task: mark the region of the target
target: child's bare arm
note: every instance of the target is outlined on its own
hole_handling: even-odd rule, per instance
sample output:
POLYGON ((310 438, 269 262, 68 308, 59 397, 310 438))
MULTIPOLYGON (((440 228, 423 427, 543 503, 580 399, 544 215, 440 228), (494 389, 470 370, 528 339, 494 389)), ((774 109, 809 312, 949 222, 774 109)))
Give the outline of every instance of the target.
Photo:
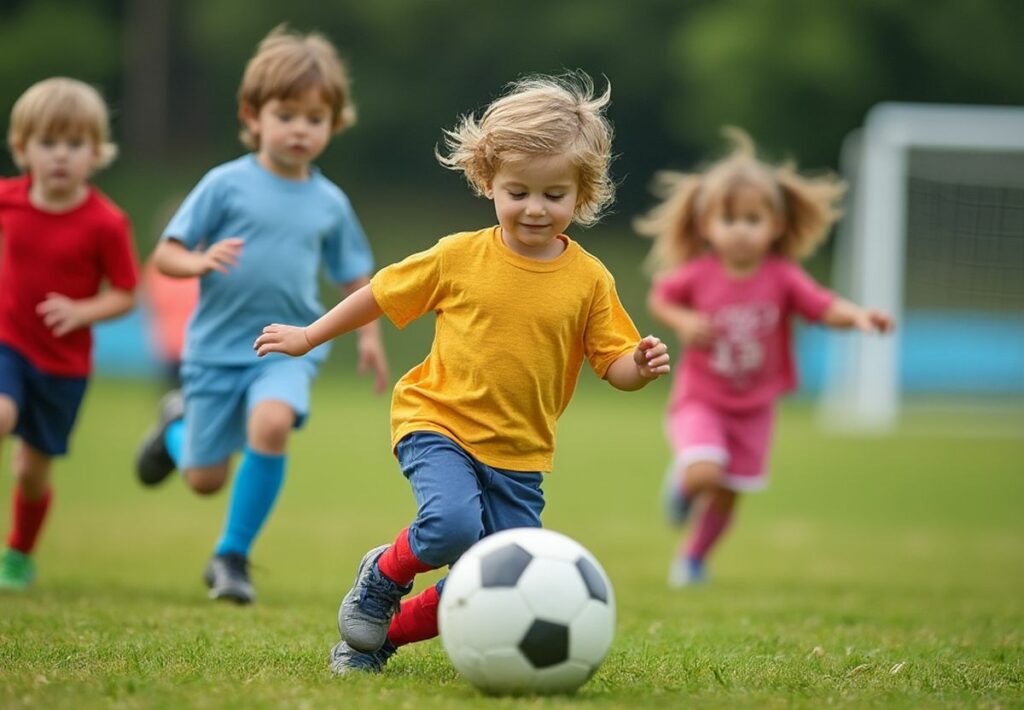
POLYGON ((365 285, 354 292, 313 323, 306 327, 277 324, 267 325, 254 344, 254 348, 260 357, 273 352, 279 352, 294 356, 304 355, 313 348, 333 338, 361 327, 377 319, 383 312, 374 297, 370 285, 365 285))
MULTIPOLYGON (((387 391, 390 377, 388 363, 377 320, 374 320, 358 328, 358 360, 357 371, 361 374, 372 373, 375 378, 375 391, 379 394, 387 391)), ((346 295, 350 295, 369 284, 369 278, 362 277, 344 285, 342 290, 346 295)))
POLYGON ((36 311, 56 337, 61 337, 77 329, 122 315, 133 308, 136 299, 132 291, 116 288, 109 288, 93 297, 76 300, 55 292, 48 293, 46 299, 37 305, 36 311))
POLYGON ((824 324, 834 328, 855 328, 867 333, 887 333, 894 329, 894 322, 890 315, 882 311, 860 307, 856 304, 840 298, 836 298, 827 309, 822 319, 824 324))
POLYGON ((202 276, 212 270, 227 273, 229 269, 237 265, 243 242, 242 238, 229 238, 218 241, 202 252, 191 251, 182 243, 174 239, 162 239, 153 254, 153 261, 158 271, 167 276, 178 278, 186 278, 202 276))
POLYGON ((694 347, 709 347, 714 340, 714 329, 709 319, 698 311, 667 302, 652 291, 648 298, 648 308, 654 318, 671 329, 684 345, 694 347))
POLYGON ((666 345, 659 339, 653 336, 643 337, 633 352, 622 355, 611 364, 605 375, 605 379, 613 386, 620 390, 631 391, 640 389, 652 380, 670 371, 669 356, 666 345))

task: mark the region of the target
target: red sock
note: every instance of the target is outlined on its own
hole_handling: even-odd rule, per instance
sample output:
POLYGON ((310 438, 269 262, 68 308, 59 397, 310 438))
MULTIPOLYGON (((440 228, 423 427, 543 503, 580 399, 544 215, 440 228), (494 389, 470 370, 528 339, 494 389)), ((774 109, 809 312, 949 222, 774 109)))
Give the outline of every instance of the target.
POLYGON ((408 527, 399 533, 394 542, 380 557, 377 564, 380 572, 397 584, 404 586, 410 583, 416 574, 434 569, 434 567, 419 560, 411 550, 408 537, 408 527))
POLYGON ((24 497, 20 487, 16 485, 12 499, 12 527, 7 539, 7 546, 26 554, 30 554, 35 544, 52 499, 52 489, 48 488, 40 499, 29 500, 24 497))
POLYGON ((690 538, 686 555, 691 559, 702 561, 728 528, 733 516, 734 506, 730 505, 725 508, 713 505, 707 505, 702 512, 700 519, 690 538))
POLYGON ((399 646, 436 637, 438 633, 438 620, 437 622, 439 596, 436 586, 431 586, 419 594, 402 602, 400 610, 392 619, 387 636, 388 640, 396 646, 399 646))

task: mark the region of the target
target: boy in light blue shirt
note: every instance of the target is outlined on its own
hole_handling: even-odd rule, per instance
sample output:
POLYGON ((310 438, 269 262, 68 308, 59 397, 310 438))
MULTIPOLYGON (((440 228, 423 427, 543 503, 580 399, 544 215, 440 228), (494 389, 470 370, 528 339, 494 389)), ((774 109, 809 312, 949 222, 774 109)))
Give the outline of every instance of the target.
MULTIPOLYGON (((330 43, 318 34, 300 35, 278 28, 265 38, 246 68, 239 94, 239 115, 243 125, 242 140, 253 152, 212 169, 190 193, 166 229, 153 257, 156 267, 167 276, 185 278, 200 276, 201 291, 197 308, 189 323, 181 371, 183 391, 164 398, 158 423, 142 443, 135 465, 142 484, 157 485, 176 468, 197 494, 216 493, 227 480, 231 454, 242 449, 224 529, 204 574, 212 598, 248 603, 255 598, 247 567, 250 547, 274 505, 285 475, 288 434, 303 424, 309 412, 309 388, 328 350, 319 347, 304 357, 257 360, 250 344, 268 319, 302 324, 324 313, 317 294, 320 268, 348 294, 367 284, 374 265, 366 238, 346 195, 311 165, 333 136, 354 121, 346 72, 330 43)), ((359 367, 374 372, 378 393, 387 389, 387 364, 377 327, 373 323, 359 331, 359 367)))

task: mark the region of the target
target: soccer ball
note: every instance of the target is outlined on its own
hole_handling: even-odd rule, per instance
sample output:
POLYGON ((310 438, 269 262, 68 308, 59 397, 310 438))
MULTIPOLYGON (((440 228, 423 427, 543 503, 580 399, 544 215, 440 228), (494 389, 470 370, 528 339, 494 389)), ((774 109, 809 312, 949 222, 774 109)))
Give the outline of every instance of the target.
POLYGON ((594 673, 607 653, 614 634, 615 604, 613 589, 603 569, 591 553, 566 535, 539 528, 516 528, 488 536, 469 549, 453 567, 445 583, 440 601, 438 623, 443 645, 455 668, 479 689, 487 693, 566 693, 574 691, 594 673))

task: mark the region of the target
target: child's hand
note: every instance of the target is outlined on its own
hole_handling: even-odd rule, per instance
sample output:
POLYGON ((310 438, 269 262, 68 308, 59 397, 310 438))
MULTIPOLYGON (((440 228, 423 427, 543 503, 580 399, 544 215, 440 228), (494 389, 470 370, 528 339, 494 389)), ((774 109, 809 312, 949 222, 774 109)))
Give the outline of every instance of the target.
POLYGON ((666 345, 658 338, 654 336, 645 336, 638 344, 633 356, 634 361, 641 377, 648 379, 654 379, 669 372, 671 368, 669 364, 670 358, 666 345))
POLYGON ((894 321, 887 313, 874 309, 859 309, 859 312, 855 315, 853 326, 863 332, 868 333, 888 333, 894 329, 894 321))
POLYGON ((362 374, 373 373, 375 377, 375 393, 380 394, 388 390, 389 376, 389 370, 385 353, 379 336, 361 336, 358 342, 358 360, 357 373, 362 374))
POLYGON ((82 305, 73 299, 58 293, 51 292, 47 294, 46 299, 37 305, 36 311, 43 319, 44 323, 52 332, 55 337, 61 337, 73 331, 86 326, 90 324, 82 305))
POLYGON ((685 346, 697 348, 706 348, 712 345, 715 335, 714 326, 706 315, 699 313, 689 313, 683 321, 677 335, 685 346))
POLYGON ((255 340, 253 348, 261 358, 269 353, 276 352, 287 354, 293 356, 302 356, 309 352, 312 348, 304 327, 300 327, 277 324, 272 324, 264 327, 261 335, 255 340))
POLYGON ((236 237, 221 240, 213 244, 204 252, 200 255, 201 259, 198 265, 197 276, 201 276, 213 271, 227 273, 230 268, 237 266, 239 257, 242 251, 243 239, 236 237))

